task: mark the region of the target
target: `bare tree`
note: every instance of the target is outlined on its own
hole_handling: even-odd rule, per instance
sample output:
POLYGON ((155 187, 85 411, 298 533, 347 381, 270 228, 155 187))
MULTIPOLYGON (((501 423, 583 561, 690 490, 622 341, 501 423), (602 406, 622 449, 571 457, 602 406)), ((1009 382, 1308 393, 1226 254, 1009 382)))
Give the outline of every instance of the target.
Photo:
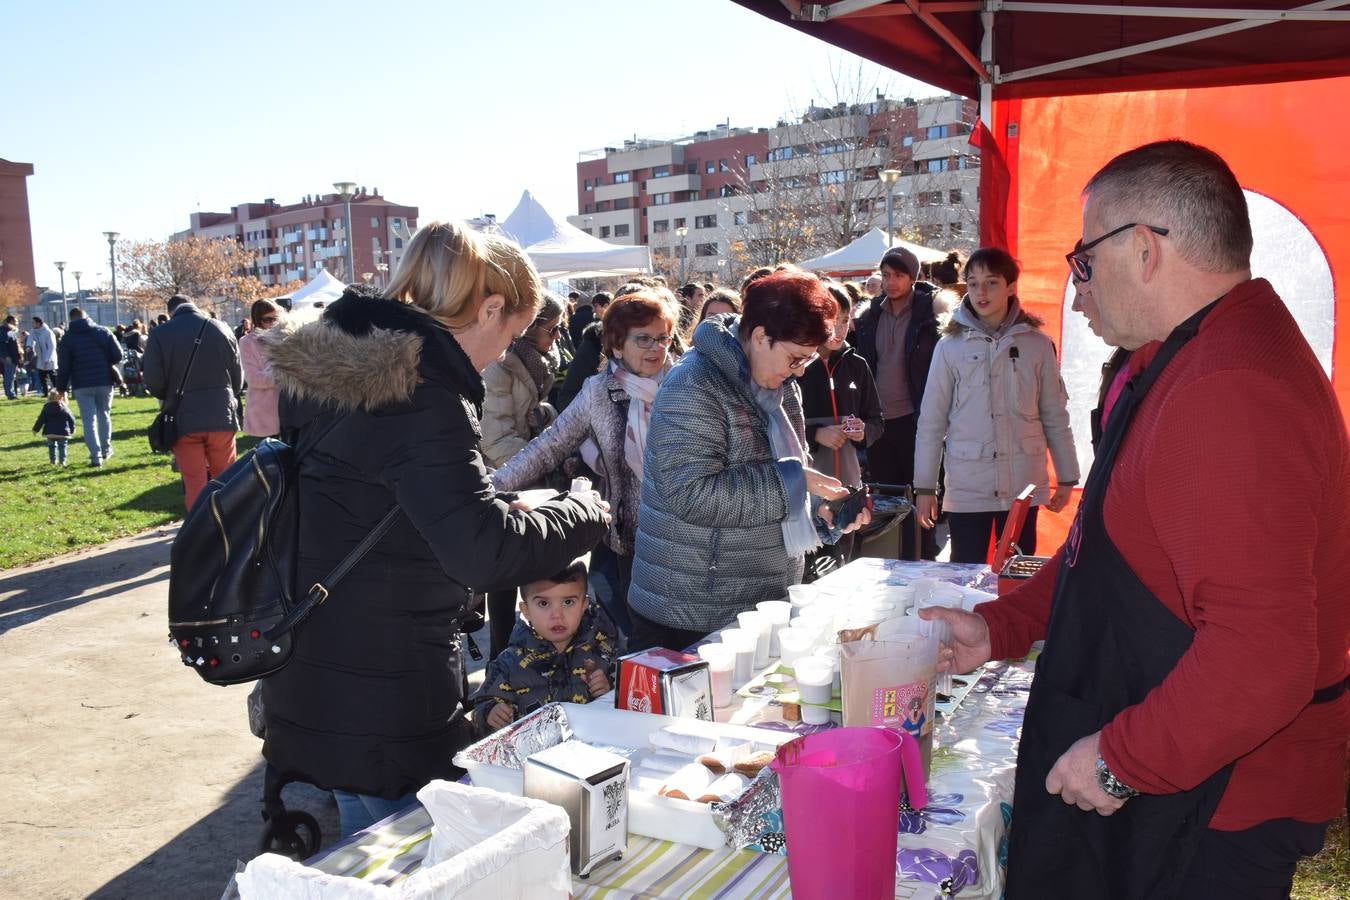
POLYGON ((118 272, 131 299, 161 302, 172 294, 182 294, 204 303, 212 303, 229 295, 239 278, 244 278, 257 254, 243 247, 233 238, 203 238, 188 236, 177 240, 157 241, 120 241, 118 248, 118 272))

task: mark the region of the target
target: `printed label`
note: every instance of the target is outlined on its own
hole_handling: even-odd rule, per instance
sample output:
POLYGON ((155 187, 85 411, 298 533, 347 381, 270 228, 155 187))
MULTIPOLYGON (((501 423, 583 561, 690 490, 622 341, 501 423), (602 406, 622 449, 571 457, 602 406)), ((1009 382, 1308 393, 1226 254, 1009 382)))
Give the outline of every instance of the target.
POLYGON ((620 707, 639 712, 661 714, 665 712, 660 689, 660 671, 626 660, 621 664, 620 707))
POLYGON ((934 707, 934 700, 928 681, 918 681, 905 684, 878 688, 873 691, 872 699, 871 724, 894 728, 902 728, 916 738, 931 732, 934 707))

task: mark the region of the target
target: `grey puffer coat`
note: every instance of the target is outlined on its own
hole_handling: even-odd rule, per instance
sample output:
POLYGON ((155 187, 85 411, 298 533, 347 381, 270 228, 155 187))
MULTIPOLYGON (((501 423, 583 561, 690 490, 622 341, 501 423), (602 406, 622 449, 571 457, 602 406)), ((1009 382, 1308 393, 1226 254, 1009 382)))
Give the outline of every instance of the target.
MULTIPOLYGON (((656 398, 648 434, 629 604, 640 616, 679 629, 710 632, 734 621, 737 614, 763 600, 782 599, 788 586, 800 582, 804 560, 787 554, 781 525, 791 504, 806 502, 801 460, 775 460, 771 449, 768 419, 751 394, 747 362, 736 335, 739 316, 720 315, 701 322, 694 333, 694 348, 671 370, 656 398)), ((806 446, 800 391, 794 379, 784 385, 783 406, 802 446, 806 446)))
POLYGON ((545 431, 512 457, 491 476, 494 487, 501 492, 518 491, 540 482, 580 448, 587 438, 592 438, 600 451, 594 470, 604 480, 597 488, 610 505, 612 521, 605 543, 618 555, 632 556, 637 523, 640 483, 625 459, 624 444, 630 400, 618 379, 607 370, 586 379, 578 395, 545 431))
POLYGON ((919 488, 935 488, 944 451, 946 467, 944 509, 952 513, 1008 510, 1019 492, 1029 484, 1037 485, 1032 503, 1039 506, 1051 499, 1046 460, 1048 448, 1059 483, 1077 483, 1079 471, 1067 409, 1067 398, 1052 340, 1040 329, 1040 320, 1022 311, 1014 297, 1008 316, 1010 323, 991 333, 964 300, 949 320, 933 357, 917 428, 914 485, 919 488))

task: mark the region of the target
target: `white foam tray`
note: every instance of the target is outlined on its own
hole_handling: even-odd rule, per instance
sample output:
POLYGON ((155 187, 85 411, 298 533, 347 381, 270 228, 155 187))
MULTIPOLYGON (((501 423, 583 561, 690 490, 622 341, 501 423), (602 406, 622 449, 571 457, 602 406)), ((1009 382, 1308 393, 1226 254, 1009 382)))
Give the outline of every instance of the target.
MULTIPOLYGON (((675 723, 682 729, 716 738, 727 738, 751 742, 766 747, 777 747, 798 736, 788 732, 619 710, 599 702, 590 704, 561 704, 576 738, 585 742, 637 749, 651 748, 647 737, 653 732, 675 723)), ((717 826, 708 804, 670 798, 629 789, 629 833, 710 849, 720 849, 726 846, 726 836, 717 826)), ((467 771, 474 786, 487 788, 518 796, 523 795, 523 774, 521 770, 477 762, 459 754, 452 761, 467 771)))

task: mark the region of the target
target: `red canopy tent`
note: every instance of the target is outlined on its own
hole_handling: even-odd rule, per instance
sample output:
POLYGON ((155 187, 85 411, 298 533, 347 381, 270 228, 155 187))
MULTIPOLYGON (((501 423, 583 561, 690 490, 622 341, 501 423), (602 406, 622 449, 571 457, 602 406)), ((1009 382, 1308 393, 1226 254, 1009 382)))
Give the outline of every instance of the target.
MULTIPOLYGON (((1350 418, 1350 316, 1337 316, 1336 288, 1350 264, 1350 119, 1343 111, 1350 96, 1350 0, 1324 0, 1319 3, 1152 0, 1151 4, 1046 2, 921 2, 917 0, 840 0, 812 4, 789 0, 735 0, 740 5, 922 81, 981 101, 981 124, 971 139, 981 147, 981 243, 1007 247, 1023 264, 1018 296, 1058 334, 1072 403, 1088 406, 1084 385, 1102 361, 1086 352, 1080 318, 1064 315, 1070 293, 1063 256, 1080 235, 1079 191, 1091 175, 1116 153, 1149 141, 1178 136, 1209 146, 1226 157, 1248 194, 1257 239, 1256 274, 1270 275, 1328 369, 1346 415, 1350 418), (1283 279, 1262 269, 1279 266, 1280 256, 1297 258, 1283 279)), ((1040 516, 1043 545, 1057 546, 1071 519, 1072 507, 1058 516, 1040 516)), ((1088 444, 1080 409, 1074 415, 1078 444, 1088 444)))

